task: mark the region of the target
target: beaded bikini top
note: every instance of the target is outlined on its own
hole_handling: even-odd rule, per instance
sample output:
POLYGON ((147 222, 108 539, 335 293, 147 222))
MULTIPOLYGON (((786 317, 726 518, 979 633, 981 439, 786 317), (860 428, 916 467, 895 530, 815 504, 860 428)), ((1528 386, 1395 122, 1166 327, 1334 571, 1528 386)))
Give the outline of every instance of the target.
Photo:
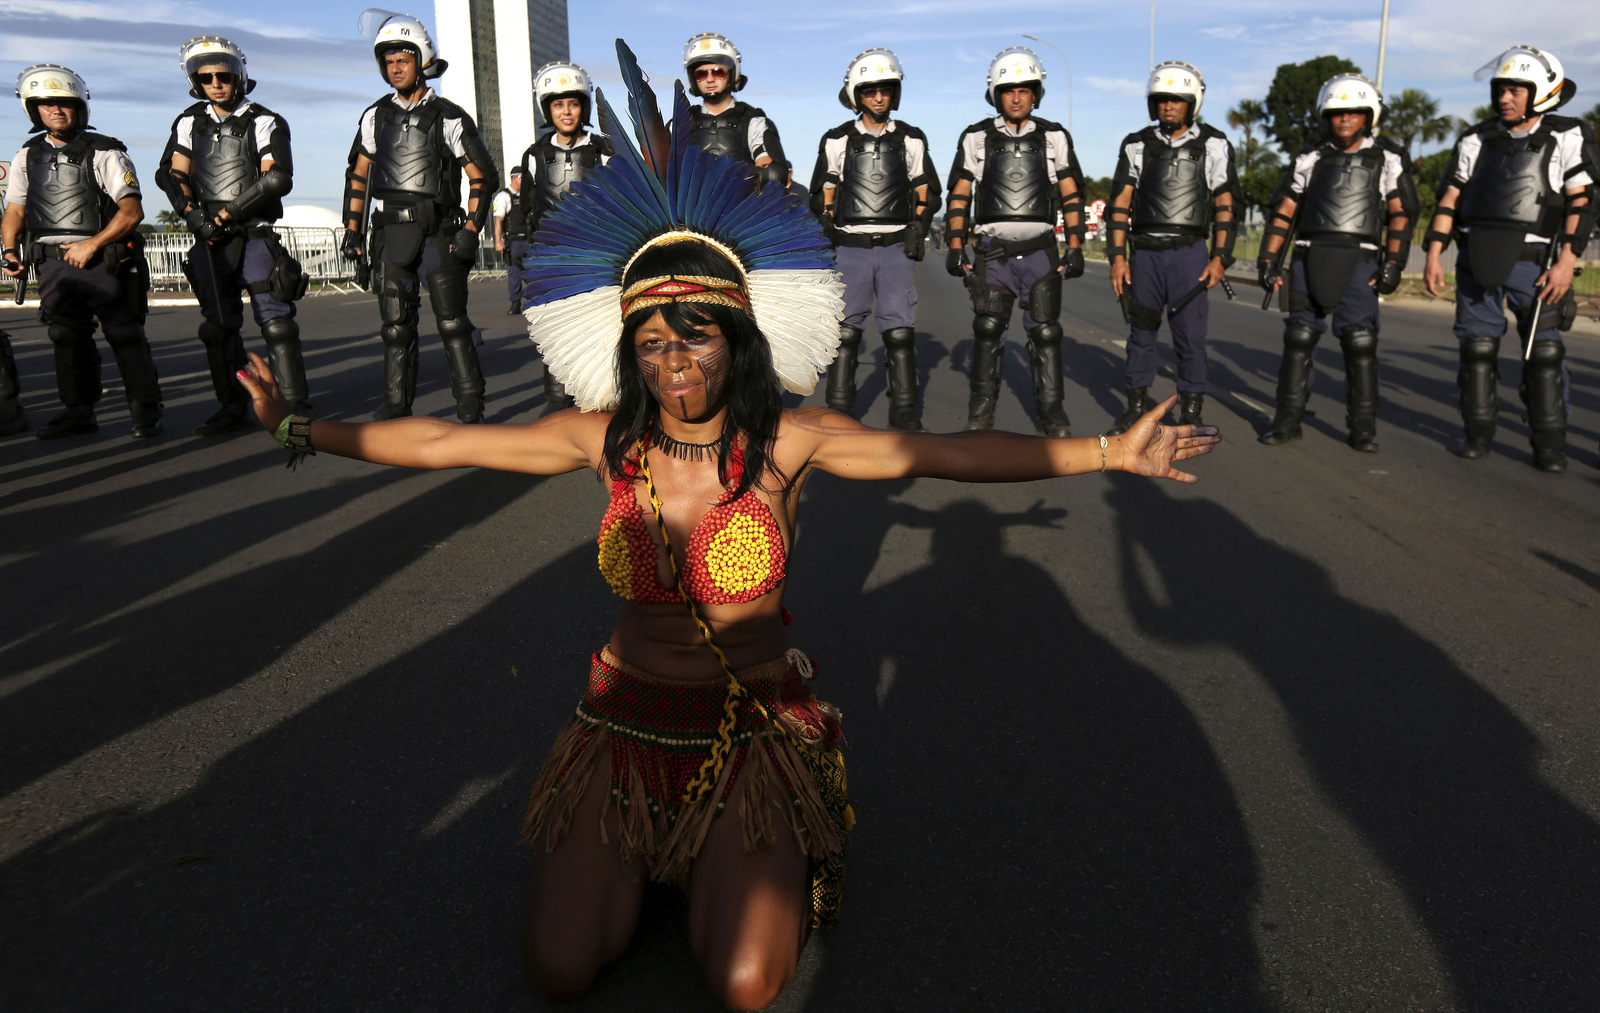
MULTIPOLYGON (((731 487, 704 516, 690 536, 683 567, 683 585, 693 600, 708 604, 739 604, 751 602, 779 587, 786 575, 786 556, 779 527, 766 503, 750 491, 735 499, 731 487)), ((662 586, 658 576, 660 541, 647 523, 636 494, 637 464, 629 460, 626 475, 613 480, 610 504, 602 519, 598 538, 600 571, 616 594, 626 600, 644 602, 682 602, 676 589, 662 586)), ((743 451, 735 443, 729 456, 729 485, 736 487, 744 471, 743 451)))

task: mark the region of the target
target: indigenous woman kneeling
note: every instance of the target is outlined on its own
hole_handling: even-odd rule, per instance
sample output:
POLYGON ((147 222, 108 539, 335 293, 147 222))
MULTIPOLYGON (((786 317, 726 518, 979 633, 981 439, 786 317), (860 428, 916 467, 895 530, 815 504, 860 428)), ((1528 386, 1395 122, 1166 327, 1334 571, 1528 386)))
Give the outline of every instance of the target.
MULTIPOLYGON (((359 424, 292 418, 266 363, 256 355, 241 376, 263 425, 296 453, 319 452, 412 468, 482 467, 541 476, 592 468, 612 492, 599 535, 599 569, 624 604, 610 640, 591 659, 588 690, 535 784, 523 832, 536 855, 522 942, 530 985, 547 996, 576 997, 625 949, 635 931, 646 880, 679 883, 688 893, 690 942, 716 998, 733 1009, 757 1009, 771 1002, 793 975, 809 928, 831 925, 840 903, 846 840, 854 819, 847 802, 838 712, 811 694, 818 666, 787 642, 782 601, 787 559, 803 484, 815 469, 854 480, 936 477, 971 482, 1021 481, 1114 470, 1194 482, 1173 463, 1209 452, 1220 438, 1215 428, 1159 426, 1170 398, 1117 438, 1051 439, 990 430, 947 435, 874 430, 826 408, 783 409, 783 388, 810 392, 837 342, 838 280, 826 261, 795 267, 767 256, 774 236, 810 257, 827 257, 827 243, 803 206, 745 187, 736 200, 766 201, 746 216, 751 232, 721 235, 682 208, 624 251, 599 286, 574 285, 572 270, 546 277, 530 266, 530 331, 578 406, 529 424, 469 425, 423 417, 359 424)), ((692 147, 672 154, 673 172, 741 173, 745 168, 692 147)), ((652 171, 628 143, 595 180, 652 171)), ((535 235, 550 265, 581 244, 555 231, 535 235)), ((574 191, 547 223, 584 206, 588 191, 574 191)))

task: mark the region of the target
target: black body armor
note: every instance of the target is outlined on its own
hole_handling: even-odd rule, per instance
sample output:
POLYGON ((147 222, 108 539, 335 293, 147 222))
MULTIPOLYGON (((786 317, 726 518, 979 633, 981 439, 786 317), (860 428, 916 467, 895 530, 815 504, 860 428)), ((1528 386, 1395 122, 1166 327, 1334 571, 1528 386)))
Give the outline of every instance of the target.
POLYGON ((1386 203, 1380 186, 1386 157, 1381 148, 1375 147, 1353 152, 1325 150, 1317 160, 1305 190, 1300 228, 1302 237, 1311 240, 1345 238, 1376 245, 1381 242, 1386 221, 1386 203))
POLYGON ((987 127, 984 174, 979 187, 976 223, 1007 222, 1026 222, 1055 223, 1057 202, 1053 174, 1049 171, 1044 129, 1036 129, 1023 136, 1007 135, 991 124, 987 127))
POLYGON ((101 188, 95 175, 94 156, 98 150, 126 150, 120 143, 97 134, 83 133, 66 145, 57 149, 41 134, 28 142, 28 188, 25 209, 25 228, 34 237, 59 235, 90 236, 97 235, 116 214, 116 205, 101 188))
POLYGON ((905 140, 896 132, 885 131, 875 135, 852 130, 847 142, 841 187, 838 195, 837 216, 839 223, 851 225, 902 225, 911 222, 913 211, 912 193, 905 158, 905 140))
POLYGON ((459 206, 458 180, 446 180, 447 168, 454 168, 454 160, 444 142, 440 101, 435 100, 410 110, 403 110, 386 101, 376 105, 375 130, 375 152, 371 188, 375 196, 387 200, 430 199, 453 209, 459 206))
POLYGON ((1150 130, 1143 146, 1143 163, 1135 193, 1132 216, 1134 233, 1180 233, 1203 237, 1206 233, 1211 201, 1204 171, 1205 139, 1202 135, 1187 143, 1175 147, 1154 136, 1154 131, 1150 130))
POLYGON ((1550 186, 1548 168, 1554 149, 1554 138, 1548 130, 1540 128, 1526 138, 1513 138, 1506 132, 1496 129, 1484 132, 1480 153, 1460 200, 1459 223, 1468 227, 1513 228, 1552 239, 1561 230, 1564 219, 1564 199, 1550 186))
POLYGON ((746 164, 754 164, 754 158, 750 152, 748 143, 749 123, 752 111, 750 107, 741 102, 735 102, 722 113, 714 116, 706 113, 699 107, 690 108, 694 143, 710 154, 728 157, 746 164))
POLYGON ((237 199, 246 188, 260 177, 260 158, 255 139, 254 115, 248 111, 244 116, 230 116, 218 124, 203 113, 195 117, 192 138, 192 159, 190 178, 198 199, 210 210, 237 199))
POLYGON ((536 171, 533 217, 534 221, 550 211, 560 199, 570 191, 572 184, 585 178, 600 164, 603 151, 596 138, 591 137, 588 143, 567 148, 556 144, 552 137, 545 137, 535 145, 536 171))

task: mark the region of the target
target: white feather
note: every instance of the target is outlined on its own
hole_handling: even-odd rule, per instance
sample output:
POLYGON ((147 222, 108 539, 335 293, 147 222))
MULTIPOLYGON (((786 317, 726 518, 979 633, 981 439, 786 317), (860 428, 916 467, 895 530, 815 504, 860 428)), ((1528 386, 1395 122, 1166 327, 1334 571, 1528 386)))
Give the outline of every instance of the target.
POLYGON ((529 336, 536 344, 550 371, 584 411, 613 410, 618 402, 615 367, 622 329, 620 316, 621 286, 605 286, 592 291, 547 304, 530 307, 524 311, 529 336))

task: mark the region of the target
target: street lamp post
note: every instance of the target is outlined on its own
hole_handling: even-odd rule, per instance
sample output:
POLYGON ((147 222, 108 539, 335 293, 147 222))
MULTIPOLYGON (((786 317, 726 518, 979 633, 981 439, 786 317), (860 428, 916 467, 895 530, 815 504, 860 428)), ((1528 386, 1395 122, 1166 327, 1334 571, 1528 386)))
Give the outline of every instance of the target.
POLYGON ((1023 37, 1042 44, 1047 45, 1056 50, 1061 56, 1067 72, 1067 81, 1069 110, 1068 125, 1069 134, 1073 127, 1073 95, 1072 72, 1070 61, 1064 52, 1055 44, 1025 33, 1023 37))
POLYGON ((1383 0, 1376 78, 1375 84, 1379 92, 1382 92, 1384 77, 1390 4, 1390 0, 1383 0))

